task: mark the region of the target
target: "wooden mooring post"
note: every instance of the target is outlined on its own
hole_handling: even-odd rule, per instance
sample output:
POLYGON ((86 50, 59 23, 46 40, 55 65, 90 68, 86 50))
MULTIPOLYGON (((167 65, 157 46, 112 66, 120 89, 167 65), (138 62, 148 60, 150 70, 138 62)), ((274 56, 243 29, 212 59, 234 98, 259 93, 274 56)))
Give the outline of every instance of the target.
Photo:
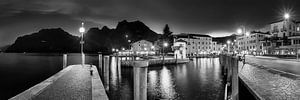
POLYGON ((147 61, 134 61, 133 65, 134 77, 133 75, 134 79, 134 100, 147 100, 147 72, 149 64, 149 62, 147 61))
POLYGON ((231 55, 220 55, 220 59, 219 59, 222 70, 226 84, 225 85, 225 92, 224 99, 227 100, 231 99, 232 100, 237 100, 239 99, 238 94, 239 94, 238 87, 238 65, 239 57, 238 57, 231 55))
POLYGON ((103 76, 102 74, 103 72, 103 58, 102 54, 99 54, 98 57, 98 61, 99 59, 98 63, 98 67, 100 75, 103 76))
POLYGON ((63 69, 67 67, 67 54, 63 54, 63 69))

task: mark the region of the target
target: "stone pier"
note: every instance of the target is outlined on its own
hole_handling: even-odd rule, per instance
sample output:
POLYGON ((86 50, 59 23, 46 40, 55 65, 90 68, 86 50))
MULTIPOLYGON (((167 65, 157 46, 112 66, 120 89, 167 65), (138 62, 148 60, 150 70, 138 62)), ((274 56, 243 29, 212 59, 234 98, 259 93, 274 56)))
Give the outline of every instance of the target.
POLYGON ((95 66, 91 65, 72 65, 65 68, 56 74, 42 82, 13 97, 8 100, 76 100, 108 100, 108 98, 101 80, 98 74, 99 74, 95 66))

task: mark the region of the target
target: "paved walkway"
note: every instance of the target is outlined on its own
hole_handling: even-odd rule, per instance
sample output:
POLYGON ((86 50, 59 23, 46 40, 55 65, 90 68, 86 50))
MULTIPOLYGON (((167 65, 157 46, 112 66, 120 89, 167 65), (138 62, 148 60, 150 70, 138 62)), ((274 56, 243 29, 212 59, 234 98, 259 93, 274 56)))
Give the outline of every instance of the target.
POLYGON ((89 70, 90 68, 86 66, 84 67, 83 67, 79 65, 77 66, 75 66, 69 71, 62 76, 51 85, 47 87, 47 89, 43 91, 37 96, 33 99, 36 100, 91 100, 92 98, 92 93, 91 76, 89 70))
POLYGON ((42 82, 11 98, 10 100, 108 100, 108 97, 106 93, 96 67, 97 66, 85 65, 86 66, 78 65, 71 65, 54 75, 42 82))
POLYGON ((295 61, 297 60, 292 59, 290 60, 277 58, 275 57, 256 56, 246 56, 246 62, 258 64, 259 65, 263 65, 265 67, 271 68, 282 71, 298 75, 300 75, 300 62, 295 61))
POLYGON ((239 75, 254 92, 256 92, 261 99, 270 100, 300 100, 300 78, 296 75, 296 76, 292 74, 281 72, 283 71, 275 71, 278 69, 285 71, 288 71, 292 73, 297 74, 299 74, 300 64, 299 62, 291 61, 286 61, 278 59, 259 58, 255 57, 251 57, 247 56, 245 61, 251 63, 249 64, 244 64, 246 65, 239 64, 239 75), (293 70, 296 70, 294 71, 290 71, 294 69, 292 68, 298 68, 293 70), (290 76, 287 76, 281 74, 285 74, 290 76))

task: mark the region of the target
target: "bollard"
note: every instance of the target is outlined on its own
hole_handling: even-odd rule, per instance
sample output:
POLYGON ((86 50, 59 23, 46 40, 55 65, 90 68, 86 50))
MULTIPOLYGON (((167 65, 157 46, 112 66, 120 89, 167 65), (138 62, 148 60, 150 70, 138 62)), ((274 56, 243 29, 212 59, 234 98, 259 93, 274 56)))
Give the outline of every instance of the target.
POLYGON ((237 95, 239 94, 238 87, 238 59, 233 57, 232 60, 233 60, 232 63, 232 94, 231 95, 233 96, 231 96, 233 100, 238 100, 239 96, 237 95))
POLYGON ((118 73, 119 83, 121 80, 121 65, 122 57, 121 59, 117 59, 118 61, 117 67, 118 69, 118 73))
POLYGON ((109 90, 109 70, 110 60, 110 56, 104 56, 104 63, 103 74, 104 82, 104 86, 106 90, 109 90))
POLYGON ((93 65, 91 63, 90 66, 90 75, 93 76, 93 70, 92 69, 93 65))
POLYGON ((67 67, 67 54, 63 54, 63 69, 67 67))
POLYGON ((178 58, 176 54, 176 57, 175 64, 177 64, 177 60, 178 58))
MULTIPOLYGON (((118 58, 117 61, 118 63, 117 64, 118 74, 121 75, 121 63, 122 59, 121 61, 122 58, 118 58)), ((120 77, 120 76, 119 75, 119 77, 120 77)))
POLYGON ((133 63, 134 77, 134 100, 147 100, 147 73, 149 62, 147 61, 136 61, 133 63))

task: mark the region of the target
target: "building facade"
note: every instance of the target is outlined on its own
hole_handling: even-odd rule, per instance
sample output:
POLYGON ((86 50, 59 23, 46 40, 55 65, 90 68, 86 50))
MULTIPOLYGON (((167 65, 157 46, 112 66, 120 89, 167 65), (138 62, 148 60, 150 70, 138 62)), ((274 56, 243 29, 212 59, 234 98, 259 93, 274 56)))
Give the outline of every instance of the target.
POLYGON ((220 53, 221 52, 217 50, 221 50, 221 46, 223 45, 216 44, 218 43, 212 41, 212 37, 208 35, 197 34, 193 34, 181 33, 182 34, 174 35, 174 42, 180 40, 186 41, 187 44, 185 50, 186 48, 186 55, 189 56, 196 56, 200 55, 216 53, 220 53))
POLYGON ((148 54, 153 55, 155 54, 155 48, 152 42, 150 42, 145 40, 141 40, 136 42, 135 42, 131 44, 131 50, 134 54, 141 55, 150 55, 148 54))
POLYGON ((237 46, 237 52, 244 54, 248 54, 261 55, 263 54, 263 46, 261 42, 262 41, 269 35, 270 35, 269 32, 251 31, 253 32, 249 32, 249 34, 245 34, 237 36, 236 41, 238 45, 237 46))
POLYGON ((266 39, 264 45, 266 49, 265 50, 267 54, 286 55, 294 55, 298 49, 300 37, 300 29, 299 22, 297 22, 291 19, 285 19, 287 20, 283 20, 276 22, 270 24, 270 32, 272 36, 266 39))
POLYGON ((216 43, 218 42, 212 41, 211 49, 211 53, 216 54, 220 54, 222 50, 221 50, 223 45, 216 43))
POLYGON ((180 40, 176 40, 174 43, 173 49, 174 51, 174 58, 181 59, 185 59, 186 57, 186 48, 187 42, 183 40, 179 39, 180 40))

